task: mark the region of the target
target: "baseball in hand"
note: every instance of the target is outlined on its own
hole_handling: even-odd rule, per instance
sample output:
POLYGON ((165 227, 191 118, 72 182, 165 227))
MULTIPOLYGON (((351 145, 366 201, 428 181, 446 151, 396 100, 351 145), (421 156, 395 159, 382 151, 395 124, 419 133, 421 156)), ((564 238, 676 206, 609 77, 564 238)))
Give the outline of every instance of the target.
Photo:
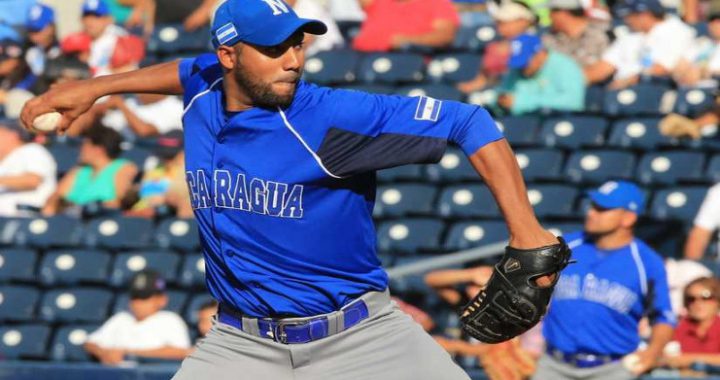
POLYGON ((640 357, 636 354, 629 354, 624 357, 622 361, 623 366, 628 370, 632 372, 634 372, 636 368, 640 363, 640 357))
POLYGON ((60 121, 62 114, 58 112, 51 112, 40 115, 33 120, 33 129, 43 132, 51 132, 56 130, 60 121))

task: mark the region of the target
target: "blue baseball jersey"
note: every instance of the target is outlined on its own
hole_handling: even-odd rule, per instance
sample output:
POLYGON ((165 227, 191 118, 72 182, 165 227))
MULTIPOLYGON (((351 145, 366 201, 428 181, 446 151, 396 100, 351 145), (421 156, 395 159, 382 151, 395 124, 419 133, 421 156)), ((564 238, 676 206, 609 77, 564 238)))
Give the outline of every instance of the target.
POLYGON ((614 250, 599 250, 583 232, 564 236, 577 262, 564 269, 557 284, 544 324, 543 330, 548 346, 566 353, 586 353, 612 355, 627 354, 636 350, 640 342, 638 324, 647 309, 653 324, 658 323, 675 324, 676 320, 670 303, 666 272, 662 258, 639 239, 634 239, 630 245, 614 250))
POLYGON ((300 81, 291 106, 283 110, 256 108, 234 113, 226 112, 221 68, 213 54, 180 61, 180 76, 184 89, 185 112, 183 116, 186 151, 186 176, 199 228, 202 248, 206 262, 206 282, 210 292, 221 302, 253 317, 286 316, 309 316, 335 311, 365 292, 386 290, 388 279, 376 255, 376 234, 372 218, 375 196, 375 171, 403 164, 438 162, 448 142, 456 142, 469 155, 486 144, 501 139, 502 135, 487 111, 480 107, 428 98, 373 95, 356 91, 328 89, 300 81))

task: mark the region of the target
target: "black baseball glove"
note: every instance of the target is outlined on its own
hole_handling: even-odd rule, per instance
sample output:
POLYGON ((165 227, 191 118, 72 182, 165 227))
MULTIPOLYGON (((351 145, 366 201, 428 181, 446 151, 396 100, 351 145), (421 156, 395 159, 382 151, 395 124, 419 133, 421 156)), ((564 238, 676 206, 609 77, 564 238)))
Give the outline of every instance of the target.
POLYGON ((464 309, 461 318, 464 330, 473 337, 485 343, 498 343, 508 340, 525 332, 537 324, 545 314, 560 271, 566 267, 570 261, 571 252, 564 240, 558 237, 560 243, 535 249, 516 249, 508 246, 500 262, 496 264, 494 272, 487 285, 464 309), (535 284, 535 279, 554 273, 558 274, 549 286, 541 287, 535 284))

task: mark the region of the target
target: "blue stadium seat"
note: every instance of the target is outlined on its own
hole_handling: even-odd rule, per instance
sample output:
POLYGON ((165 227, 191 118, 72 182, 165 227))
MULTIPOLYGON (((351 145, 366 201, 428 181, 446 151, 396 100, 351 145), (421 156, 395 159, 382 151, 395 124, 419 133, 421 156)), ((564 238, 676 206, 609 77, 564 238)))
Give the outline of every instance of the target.
POLYGON ((189 322, 190 326, 196 326, 198 321, 197 312, 202 305, 213 300, 213 297, 209 294, 204 293, 200 294, 194 295, 188 303, 184 316, 184 319, 189 322))
POLYGON ((444 249, 452 251, 463 250, 507 240, 508 236, 507 227, 503 221, 467 221, 453 224, 450 228, 444 243, 444 249))
MULTIPOLYGON (((8 325, 0 327, 0 353, 4 359, 44 359, 47 354, 47 347, 51 332, 50 327, 39 324, 24 324, 22 325, 8 325)), ((11 379, 13 374, 9 374, 11 379)))
POLYGON ((381 183, 393 182, 407 180, 418 181, 424 179, 424 170, 425 166, 421 165, 403 165, 378 171, 377 174, 377 180, 381 183))
POLYGON ((351 83, 355 82, 356 78, 356 70, 360 54, 352 50, 332 50, 320 52, 312 57, 308 58, 305 63, 304 77, 307 81, 324 85, 351 83))
POLYGON ((498 119, 497 122, 508 142, 513 146, 526 146, 539 145, 538 135, 540 130, 540 119, 533 116, 511 116, 498 119))
POLYGON ((541 141, 547 146, 554 146, 572 149, 576 149, 582 147, 594 147, 603 145, 608 124, 606 119, 601 117, 585 116, 569 116, 567 117, 558 117, 549 119, 544 122, 540 136, 541 141))
POLYGON ((205 286, 205 260, 201 254, 195 254, 193 255, 185 255, 180 270, 180 274, 178 280, 183 287, 188 288, 200 287, 205 286))
POLYGON ((130 161, 137 167, 140 172, 143 172, 148 163, 150 158, 154 157, 152 151, 146 148, 137 145, 135 146, 131 146, 127 149, 122 151, 121 157, 130 161))
POLYGON ((419 251, 429 251, 438 249, 440 242, 440 237, 443 231, 443 223, 436 219, 399 219, 382 223, 378 228, 378 246, 381 251, 385 251, 409 253, 415 253, 419 251))
POLYGON ((482 25, 477 27, 463 27, 459 28, 455 36, 455 40, 453 42, 452 47, 456 49, 477 52, 481 51, 487 44, 499 38, 499 36, 493 25, 482 25))
POLYGON ((545 149, 519 149, 515 150, 516 159, 526 181, 532 181, 540 179, 559 179, 561 176, 561 172, 564 162, 564 154, 561 150, 545 149))
POLYGON ((642 83, 625 89, 617 90, 608 90, 605 94, 605 98, 604 113, 610 116, 656 115, 660 115, 666 107, 662 103, 665 95, 669 88, 663 85, 646 83, 642 83))
POLYGON ((424 184, 399 184, 379 187, 377 191, 377 198, 373 214, 377 217, 392 217, 416 215, 428 215, 432 213, 437 190, 435 186, 424 184))
POLYGON ((192 32, 186 31, 182 24, 162 24, 156 25, 150 38, 147 44, 147 49, 149 52, 166 55, 171 54, 181 53, 185 54, 195 52, 209 51, 208 36, 210 32, 208 27, 200 28, 192 32))
POLYGON ((62 176, 75 166, 78 162, 79 152, 79 147, 66 144, 54 144, 48 147, 48 150, 54 158, 57 164, 57 172, 58 176, 62 176))
POLYGON ((563 223, 549 223, 545 226, 549 231, 557 236, 561 236, 583 230, 584 224, 580 222, 572 223, 574 222, 565 222, 563 223))
POLYGON ((15 236, 15 243, 24 246, 28 245, 34 247, 45 249, 53 247, 67 247, 80 245, 83 227, 79 219, 63 216, 56 216, 48 218, 37 218, 29 220, 22 224, 20 229, 15 236))
POLYGON ((443 217, 500 217, 500 212, 490 191, 485 185, 457 185, 445 188, 441 193, 438 208, 438 213, 443 217))
POLYGON ((421 55, 409 53, 372 53, 363 57, 360 63, 359 72, 359 77, 363 82, 370 83, 388 83, 417 82, 422 80, 424 76, 424 59, 421 55))
POLYGON ((171 218, 162 221, 157 229, 156 236, 156 240, 160 248, 172 248, 183 251, 190 251, 198 249, 200 245, 198 227, 197 222, 193 219, 184 219, 171 218))
POLYGON ((340 88, 348 90, 352 90, 364 92, 374 94, 394 94, 396 90, 393 86, 389 85, 377 84, 353 84, 349 85, 345 85, 340 88))
POLYGON ((59 284, 75 284, 87 282, 103 284, 107 282, 111 258, 110 254, 102 251, 64 250, 48 251, 42 259, 39 271, 41 284, 51 286, 59 284))
POLYGON ((602 85, 595 85, 587 88, 585 95, 585 112, 590 113, 600 113, 603 111, 605 94, 605 87, 602 85))
POLYGON ((81 324, 79 325, 66 325, 59 328, 56 331, 50 347, 50 359, 57 361, 91 361, 91 357, 85 350, 83 346, 90 334, 97 330, 101 326, 94 324, 81 324))
MULTIPOLYGON (((418 293, 429 296, 432 292, 425 282, 424 277, 427 272, 424 272, 391 279, 390 286, 393 293, 407 294, 410 293, 418 293)), ((426 257, 419 255, 403 257, 398 257, 396 266, 401 266, 413 264, 419 261, 426 259, 426 257)))
POLYGON ((40 316, 44 321, 57 322, 77 322, 100 323, 104 322, 108 316, 109 307, 113 298, 113 293, 108 290, 97 288, 69 288, 65 289, 54 289, 45 293, 41 301, 40 316))
MULTIPOLYGON (((182 314, 188 299, 188 295, 186 292, 177 290, 167 290, 168 304, 164 309, 178 314, 182 314)), ((130 299, 128 293, 124 292, 117 295, 112 311, 113 315, 119 312, 129 310, 129 303, 130 299)))
POLYGON ((715 97, 711 89, 690 88, 678 89, 677 98, 674 108, 674 112, 692 117, 699 116, 700 114, 709 110, 715 105, 715 97))
POLYGON ((87 225, 85 239, 84 243, 90 247, 94 247, 98 246, 113 249, 136 249, 145 248, 152 245, 154 238, 154 227, 151 220, 140 218, 109 217, 91 220, 87 225))
POLYGON ((609 179, 627 179, 632 178, 636 160, 633 154, 625 151, 599 150, 590 150, 586 151, 577 151, 572 154, 568 160, 565 171, 567 178, 573 182, 580 183, 598 184, 609 179))
POLYGON ((704 153, 699 152, 689 151, 669 151, 665 152, 653 152, 645 154, 640 161, 637 171, 636 177, 640 183, 657 185, 659 184, 668 185, 672 185, 684 180, 698 180, 702 177, 705 159, 704 153))
POLYGON ((12 281, 35 281, 35 268, 38 258, 37 254, 34 250, 22 249, 8 248, 6 249, 0 249, 0 283, 12 281))
POLYGON ((411 96, 413 97, 418 96, 426 96, 442 100, 461 101, 464 97, 463 93, 454 87, 446 84, 413 84, 400 87, 395 91, 400 95, 411 96))
POLYGON ((529 185, 527 194, 531 204, 535 210, 535 214, 539 217, 545 217, 558 216, 562 217, 573 216, 575 201, 578 195, 578 191, 576 187, 572 186, 558 185, 529 185))
POLYGON ((467 53, 458 53, 456 54, 444 54, 434 56, 427 69, 427 76, 431 81, 440 82, 455 83, 469 80, 475 78, 480 70, 481 66, 481 56, 477 54, 467 53))
POLYGON ((427 166, 427 176, 431 181, 440 182, 476 181, 480 180, 479 174, 475 170, 462 150, 455 148, 448 148, 440 161, 436 164, 427 166))
POLYGON ((109 284, 116 287, 125 287, 134 274, 145 269, 151 269, 156 271, 169 283, 175 283, 180 262, 180 258, 176 253, 169 251, 135 251, 131 252, 126 252, 116 255, 115 259, 112 265, 109 284))
MULTIPOLYGON (((720 154, 715 154, 717 155, 712 156, 707 166, 705 177, 714 183, 720 182, 720 154)), ((0 267, 0 272, 2 269, 0 267)))
POLYGON ((23 227, 23 225, 27 223, 27 218, 8 218, 0 217, 0 246, 7 246, 16 247, 16 236, 23 227))
POLYGON ((694 219, 700 206, 703 201, 708 189, 706 186, 681 186, 660 190, 656 192, 653 198, 651 206, 651 216, 660 220, 676 219, 689 223, 694 219))
POLYGON ((26 286, 8 286, 0 286, 0 321, 32 321, 35 316, 35 311, 40 295, 38 290, 34 288, 26 286))
POLYGON ((622 119, 617 121, 613 124, 608 143, 609 146, 623 148, 629 148, 647 150, 653 149, 670 140, 660 133, 658 128, 659 118, 631 118, 627 119, 622 119))

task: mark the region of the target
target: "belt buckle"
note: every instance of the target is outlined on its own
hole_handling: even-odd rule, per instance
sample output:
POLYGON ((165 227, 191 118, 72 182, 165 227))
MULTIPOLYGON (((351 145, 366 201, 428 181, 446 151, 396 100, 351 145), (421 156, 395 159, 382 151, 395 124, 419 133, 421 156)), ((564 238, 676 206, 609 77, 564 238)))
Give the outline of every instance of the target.
POLYGON ((284 344, 288 344, 287 335, 285 331, 285 327, 290 326, 301 326, 309 324, 307 321, 291 321, 285 322, 282 320, 276 320, 272 328, 273 332, 273 341, 284 344))

